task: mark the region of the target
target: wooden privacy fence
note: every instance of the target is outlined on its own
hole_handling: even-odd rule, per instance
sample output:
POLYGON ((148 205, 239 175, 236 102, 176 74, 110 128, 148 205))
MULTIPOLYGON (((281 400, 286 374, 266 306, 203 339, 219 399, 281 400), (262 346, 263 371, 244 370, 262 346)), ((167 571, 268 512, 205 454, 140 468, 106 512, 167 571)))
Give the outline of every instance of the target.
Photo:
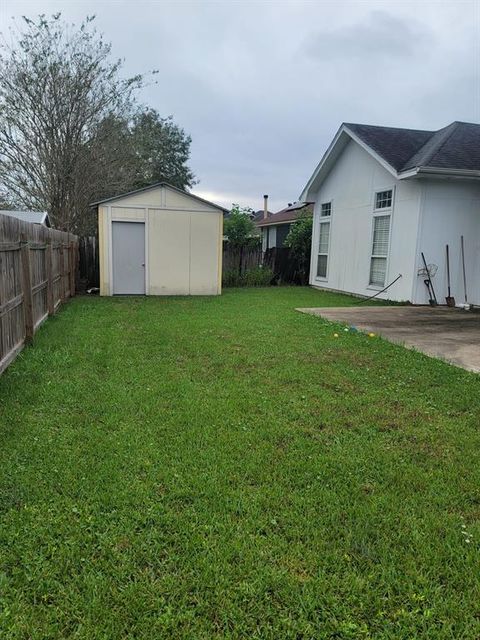
POLYGON ((100 286, 99 264, 99 242, 97 236, 86 236, 78 238, 79 254, 79 270, 80 282, 83 288, 86 289, 100 286))
POLYGON ((310 257, 308 254, 305 258, 304 264, 300 264, 291 254, 291 250, 287 247, 273 247, 263 252, 261 246, 248 247, 241 250, 231 247, 228 242, 224 242, 223 249, 223 271, 224 275, 229 272, 244 273, 261 265, 266 268, 270 268, 273 273, 271 284, 299 284, 303 285, 308 283, 310 257))
POLYGON ((263 255, 261 246, 249 247, 241 249, 233 248, 228 242, 224 242, 223 247, 223 256, 222 267, 224 272, 232 270, 244 272, 261 265, 263 255))
POLYGON ((0 214, 0 374, 16 356, 25 344, 31 341, 36 330, 48 316, 54 314, 61 303, 71 296, 75 295, 75 281, 78 258, 78 242, 76 236, 63 232, 49 229, 41 225, 27 223, 12 217, 0 214))
POLYGON ((295 284, 304 285, 308 283, 310 259, 310 254, 306 255, 303 265, 291 255, 291 250, 287 247, 275 247, 266 250, 263 257, 263 264, 271 269, 274 276, 273 281, 278 284, 295 284))

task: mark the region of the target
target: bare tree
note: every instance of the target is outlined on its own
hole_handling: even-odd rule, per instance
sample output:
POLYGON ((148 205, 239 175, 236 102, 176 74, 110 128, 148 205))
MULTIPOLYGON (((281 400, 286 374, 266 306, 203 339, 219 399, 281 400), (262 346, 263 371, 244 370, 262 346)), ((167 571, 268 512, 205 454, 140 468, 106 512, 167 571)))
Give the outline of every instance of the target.
POLYGON ((91 201, 127 187, 133 182, 135 172, 129 147, 130 132, 128 122, 134 109, 136 91, 143 85, 143 76, 121 79, 122 60, 110 61, 111 48, 92 25, 94 18, 89 16, 79 27, 66 25, 57 13, 49 19, 42 15, 35 21, 25 18, 25 28, 16 45, 6 47, 0 57, 0 189, 21 206, 37 209, 47 209, 56 228, 80 232, 89 227, 88 206, 91 201))

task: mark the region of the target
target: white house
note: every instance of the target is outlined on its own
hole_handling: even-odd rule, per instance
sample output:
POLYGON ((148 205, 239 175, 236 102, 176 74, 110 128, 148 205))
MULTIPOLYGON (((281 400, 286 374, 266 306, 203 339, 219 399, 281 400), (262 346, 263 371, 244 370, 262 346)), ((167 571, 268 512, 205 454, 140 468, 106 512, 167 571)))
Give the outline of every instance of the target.
POLYGON ((449 245, 452 294, 458 302, 464 302, 464 285, 461 250, 461 235, 464 239, 465 271, 469 303, 480 304, 480 125, 460 122, 455 122, 438 131, 424 131, 343 123, 301 195, 301 201, 315 201, 310 282, 313 286, 366 296, 380 292, 399 276, 398 280, 378 297, 417 304, 428 304, 429 295, 424 282, 422 251, 428 264, 437 265, 438 269, 432 280, 439 303, 444 303, 447 294, 446 245, 449 245))

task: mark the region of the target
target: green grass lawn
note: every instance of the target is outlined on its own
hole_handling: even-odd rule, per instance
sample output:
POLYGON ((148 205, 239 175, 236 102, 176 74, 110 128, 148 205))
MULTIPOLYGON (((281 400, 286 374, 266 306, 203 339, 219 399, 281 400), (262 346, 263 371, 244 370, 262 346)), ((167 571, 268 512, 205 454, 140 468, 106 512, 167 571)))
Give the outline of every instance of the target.
POLYGON ((219 298, 75 299, 46 324, 0 380, 0 638, 5 639, 193 639, 410 639, 424 638, 479 639, 480 626, 480 377, 378 339, 341 331, 338 339, 332 338, 337 326, 294 311, 295 307, 357 304, 352 298, 301 288, 275 288, 252 290, 228 290, 219 298))

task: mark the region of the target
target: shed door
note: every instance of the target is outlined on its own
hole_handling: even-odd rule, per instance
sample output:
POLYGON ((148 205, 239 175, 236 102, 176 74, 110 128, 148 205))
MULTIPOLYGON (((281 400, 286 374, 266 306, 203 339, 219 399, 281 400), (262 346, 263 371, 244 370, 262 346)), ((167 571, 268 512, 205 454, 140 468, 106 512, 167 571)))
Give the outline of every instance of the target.
POLYGON ((145 294, 145 224, 141 222, 112 222, 113 283, 113 294, 145 294))

